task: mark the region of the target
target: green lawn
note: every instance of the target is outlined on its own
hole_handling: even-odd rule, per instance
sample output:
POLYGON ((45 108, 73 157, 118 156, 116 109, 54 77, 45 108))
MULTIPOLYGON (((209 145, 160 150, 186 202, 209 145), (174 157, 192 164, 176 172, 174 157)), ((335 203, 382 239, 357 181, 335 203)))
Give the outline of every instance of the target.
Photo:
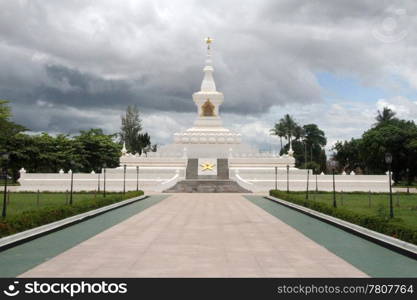
MULTIPOLYGON (((385 218, 389 217, 389 193, 356 193, 337 193, 336 196, 337 207, 358 213, 364 215, 375 216, 385 218)), ((390 221, 394 223, 406 225, 417 230, 417 194, 397 193, 393 193, 394 219, 390 221)), ((309 201, 324 203, 330 206, 333 206, 333 194, 326 192, 319 192, 315 193, 314 191, 309 193, 309 201)), ((299 200, 305 200, 305 192, 289 192, 290 196, 299 200)))
MULTIPOLYGON (((143 195, 143 191, 132 191, 125 194, 121 193, 107 193, 106 197, 103 197, 103 194, 87 193, 73 193, 73 202, 71 206, 69 203, 69 193, 30 193, 22 192, 10 193, 10 197, 7 201, 7 213, 5 218, 0 217, 0 237, 6 236, 12 234, 39 226, 78 214, 112 204, 127 199, 143 195)), ((4 202, 1 201, 1 208, 4 202)))
MULTIPOLYGON (((68 204, 70 196, 69 193, 39 193, 39 196, 37 193, 15 192, 10 192, 7 208, 7 216, 17 215, 24 211, 29 211, 36 210, 41 208, 54 207, 59 207, 68 204)), ((101 198, 103 194, 88 193, 85 192, 81 193, 73 193, 73 203, 85 203, 91 200, 101 198)), ((119 195, 121 196, 121 193, 107 193, 107 197, 111 197, 119 195)), ((0 206, 2 209, 3 203, 3 195, 1 192, 0 196, 1 202, 0 206)))

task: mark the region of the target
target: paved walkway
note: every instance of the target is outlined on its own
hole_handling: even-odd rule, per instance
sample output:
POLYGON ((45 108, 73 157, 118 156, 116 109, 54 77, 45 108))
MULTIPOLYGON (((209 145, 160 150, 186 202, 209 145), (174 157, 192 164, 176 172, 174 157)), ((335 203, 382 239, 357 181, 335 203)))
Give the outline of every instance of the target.
POLYGON ((102 232, 21 275, 23 277, 367 277, 364 273, 288 225, 268 213, 263 209, 237 194, 177 194, 167 198, 122 222, 102 232))

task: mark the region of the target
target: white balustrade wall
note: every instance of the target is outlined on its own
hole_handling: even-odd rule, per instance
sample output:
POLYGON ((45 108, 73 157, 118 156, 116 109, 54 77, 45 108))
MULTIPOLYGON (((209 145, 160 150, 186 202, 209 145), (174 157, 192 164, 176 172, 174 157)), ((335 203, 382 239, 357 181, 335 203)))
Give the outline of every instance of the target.
MULTIPOLYGON (((339 174, 335 175, 335 187, 336 191, 342 191, 351 192, 356 191, 389 192, 389 179, 388 175, 354 175, 352 172, 352 175, 339 174)), ((235 168, 230 170, 230 177, 238 182, 241 186, 254 192, 267 192, 275 187, 275 168, 235 168)), ((313 175, 310 170, 308 184, 311 191, 317 190, 322 191, 333 191, 333 176, 330 174, 323 174, 313 175)), ((307 170, 290 168, 288 179, 289 190, 294 191, 305 191, 307 187, 307 170)), ((287 190, 287 172, 286 168, 279 168, 277 174, 277 186, 279 190, 287 190)))

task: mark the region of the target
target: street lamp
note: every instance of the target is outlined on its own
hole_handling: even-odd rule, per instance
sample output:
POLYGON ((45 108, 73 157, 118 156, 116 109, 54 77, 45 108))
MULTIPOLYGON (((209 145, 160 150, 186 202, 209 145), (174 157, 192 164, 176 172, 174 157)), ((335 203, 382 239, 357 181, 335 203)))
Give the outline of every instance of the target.
POLYGON ((309 198, 309 176, 310 172, 309 171, 311 170, 307 169, 307 177, 306 192, 306 200, 310 199, 309 198))
POLYGON ((107 164, 105 163, 103 163, 103 169, 102 167, 103 173, 103 197, 106 197, 106 172, 107 164))
POLYGON ((122 167, 124 168, 123 183, 123 195, 125 195, 126 189, 126 168, 127 168, 126 164, 122 167))
POLYGON ((70 190, 70 199, 69 204, 72 205, 73 203, 73 178, 74 170, 73 170, 75 163, 72 159, 70 162, 70 168, 71 166, 70 172, 71 170, 70 179, 71 177, 70 190))
POLYGON ((136 177, 137 181, 136 184, 137 182, 136 187, 136 191, 139 191, 139 166, 136 166, 136 177))
POLYGON ((7 188, 8 178, 8 174, 7 170, 8 170, 9 157, 9 153, 3 153, 2 156, 2 158, 5 162, 4 172, 5 178, 4 190, 3 197, 3 202, 2 217, 4 218, 6 217, 7 195, 7 188))
POLYGON ((305 153, 304 157, 305 155, 304 160, 305 158, 304 168, 307 168, 307 138, 305 138, 304 141, 304 147, 305 145, 304 153, 305 151, 304 155, 305 153))
POLYGON ((336 208, 337 208, 336 197, 335 180, 335 170, 337 166, 337 161, 333 160, 329 162, 332 170, 333 184, 333 207, 336 208))
POLYGON ((391 169, 392 159, 392 154, 388 152, 388 153, 385 154, 385 161, 388 165, 389 177, 389 184, 390 202, 390 218, 393 218, 394 216, 393 209, 392 192, 392 176, 391 169))
POLYGON ((275 165, 275 190, 278 190, 277 185, 277 168, 275 165))
POLYGON ((101 169, 99 173, 98 171, 98 180, 97 193, 100 193, 100 177, 101 173, 100 175, 101 171, 101 169))
POLYGON ((287 170, 287 193, 289 193, 289 165, 286 166, 287 170))
POLYGON ((410 169, 408 168, 406 169, 407 175, 407 194, 409 194, 410 180, 410 169))
POLYGON ((315 190, 316 194, 318 191, 318 171, 316 168, 315 173, 315 179, 316 183, 315 190))

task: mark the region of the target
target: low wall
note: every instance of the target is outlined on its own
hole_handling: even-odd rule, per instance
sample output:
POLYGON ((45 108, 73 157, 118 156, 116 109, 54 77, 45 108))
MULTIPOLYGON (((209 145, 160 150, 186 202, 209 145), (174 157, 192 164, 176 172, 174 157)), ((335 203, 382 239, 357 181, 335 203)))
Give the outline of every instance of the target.
MULTIPOLYGON (((185 179, 185 167, 140 167, 139 178, 139 189, 149 192, 160 192, 173 186, 179 181, 185 179)), ((22 172, 19 180, 20 186, 14 187, 16 191, 63 191, 70 190, 71 174, 65 173, 28 173, 22 172)), ((264 167, 240 168, 230 167, 230 179, 235 180, 243 187, 253 192, 266 192, 275 188, 275 169, 264 167)), ((356 191, 389 192, 388 175, 335 175, 336 191, 356 191)), ((92 191, 103 190, 104 184, 104 174, 74 173, 74 180, 73 187, 74 191, 92 191)), ((123 191, 124 180, 122 167, 112 169, 106 169, 106 191, 123 191)), ((307 170, 289 168, 289 190, 294 191, 306 191, 307 179, 307 170)), ((333 187, 332 175, 313 175, 309 174, 309 190, 332 191, 333 187)), ((126 174, 126 191, 137 189, 136 167, 128 167, 126 174)), ((277 183, 278 189, 287 190, 287 177, 286 168, 279 168, 277 175, 277 183)))
MULTIPOLYGON (((148 192, 159 192, 171 187, 179 180, 184 178, 185 170, 184 168, 141 167, 138 180, 137 177, 136 168, 127 168, 126 176, 126 180, 124 180, 123 168, 106 169, 106 177, 105 181, 106 187, 106 191, 123 191, 124 182, 126 186, 126 191, 132 190, 136 190, 137 182, 139 183, 139 189, 148 192)), ((14 189, 17 191, 63 191, 70 190, 71 182, 71 173, 22 173, 18 181, 21 184, 14 189)), ((73 191, 92 191, 103 190, 104 186, 104 173, 74 173, 73 178, 73 191)))
MULTIPOLYGON (((336 191, 360 191, 385 192, 389 192, 389 179, 388 175, 338 175, 335 175, 335 187, 336 191)), ((253 169, 242 169, 236 168, 231 170, 231 178, 237 181, 245 188, 255 192, 266 192, 275 188, 275 171, 273 168, 253 169)), ((307 171, 299 169, 290 169, 288 183, 290 191, 305 191, 307 186, 307 171)), ((309 178, 309 190, 333 191, 333 176, 328 174, 318 175, 312 175, 310 171, 309 178)), ((277 173, 277 187, 281 190, 287 190, 287 175, 286 170, 280 169, 277 173)))

